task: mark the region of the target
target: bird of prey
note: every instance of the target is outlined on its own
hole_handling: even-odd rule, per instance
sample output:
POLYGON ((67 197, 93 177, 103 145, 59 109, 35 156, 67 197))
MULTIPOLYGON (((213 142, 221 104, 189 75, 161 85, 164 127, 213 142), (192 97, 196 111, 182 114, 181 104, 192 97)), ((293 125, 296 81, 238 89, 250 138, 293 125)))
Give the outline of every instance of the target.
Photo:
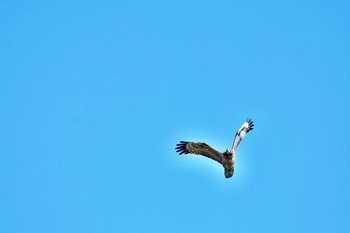
POLYGON ((192 154, 201 155, 214 160, 223 165, 226 179, 233 176, 234 172, 235 156, 237 148, 241 141, 250 130, 253 130, 254 125, 252 119, 247 119, 247 121, 241 126, 237 132, 231 149, 226 149, 226 152, 221 152, 213 148, 207 144, 202 142, 194 142, 180 141, 176 148, 176 152, 179 152, 180 155, 185 154, 192 154))

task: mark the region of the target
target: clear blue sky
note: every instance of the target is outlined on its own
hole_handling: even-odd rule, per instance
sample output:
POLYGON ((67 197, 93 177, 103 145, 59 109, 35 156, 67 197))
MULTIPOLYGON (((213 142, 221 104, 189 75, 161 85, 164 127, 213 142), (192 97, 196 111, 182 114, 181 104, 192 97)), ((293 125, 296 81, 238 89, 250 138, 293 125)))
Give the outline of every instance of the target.
POLYGON ((12 1, 2 0, 0 7, 0 232, 67 233, 85 232, 243 232, 349 232, 350 200, 350 151, 349 147, 350 91, 350 4, 342 0, 314 1, 306 0, 286 1, 94 1, 12 1), (235 132, 248 117, 255 121, 255 129, 247 135, 238 148, 235 174, 232 179, 225 179, 222 167, 209 159, 197 156, 178 156, 174 149, 179 140, 203 141, 222 151, 231 146, 235 132))

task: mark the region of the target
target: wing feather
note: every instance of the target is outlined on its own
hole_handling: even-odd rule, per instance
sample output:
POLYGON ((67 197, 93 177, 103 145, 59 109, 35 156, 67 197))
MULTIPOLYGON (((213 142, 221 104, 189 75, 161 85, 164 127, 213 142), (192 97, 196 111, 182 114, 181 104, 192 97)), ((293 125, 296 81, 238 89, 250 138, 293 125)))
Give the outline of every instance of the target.
POLYGON ((222 153, 211 147, 208 144, 200 142, 192 142, 180 141, 180 142, 175 149, 180 155, 183 154, 191 154, 202 155, 206 157, 214 160, 221 164, 222 162, 222 153))
POLYGON ((253 122, 251 119, 247 119, 246 123, 245 121, 244 123, 237 132, 235 136, 235 137, 232 148, 235 152, 237 148, 241 141, 250 130, 253 130, 254 123, 253 122))

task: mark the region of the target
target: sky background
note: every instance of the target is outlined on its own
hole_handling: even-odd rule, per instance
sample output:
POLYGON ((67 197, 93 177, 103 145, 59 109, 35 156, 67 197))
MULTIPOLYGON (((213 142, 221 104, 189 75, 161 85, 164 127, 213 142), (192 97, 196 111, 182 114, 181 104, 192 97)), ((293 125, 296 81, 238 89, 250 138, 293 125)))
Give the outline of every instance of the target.
POLYGON ((85 232, 236 232, 349 232, 350 200, 350 151, 349 147, 350 91, 350 4, 343 0, 245 1, 151 1, 30 1, 2 0, 0 7, 0 232, 66 233, 85 232), (238 149, 234 177, 225 180, 222 166, 201 156, 178 156, 174 149, 179 140, 206 142, 221 151, 231 146, 236 131, 249 116, 256 126, 241 143, 238 149))

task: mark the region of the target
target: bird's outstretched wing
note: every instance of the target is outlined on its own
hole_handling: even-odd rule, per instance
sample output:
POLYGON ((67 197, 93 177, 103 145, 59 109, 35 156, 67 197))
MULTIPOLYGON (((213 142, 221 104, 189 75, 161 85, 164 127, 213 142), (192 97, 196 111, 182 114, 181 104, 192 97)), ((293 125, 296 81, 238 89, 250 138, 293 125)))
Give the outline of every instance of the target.
POLYGON ((211 147, 208 144, 199 142, 192 142, 180 141, 180 142, 175 149, 177 153, 178 151, 180 155, 183 154, 193 154, 202 155, 206 157, 214 160, 220 163, 221 165, 222 161, 222 153, 211 147))
POLYGON ((235 136, 235 137, 232 148, 233 151, 237 151, 236 150, 238 146, 241 141, 250 130, 253 130, 254 123, 253 122, 251 119, 247 119, 247 120, 240 128, 237 132, 235 136))

